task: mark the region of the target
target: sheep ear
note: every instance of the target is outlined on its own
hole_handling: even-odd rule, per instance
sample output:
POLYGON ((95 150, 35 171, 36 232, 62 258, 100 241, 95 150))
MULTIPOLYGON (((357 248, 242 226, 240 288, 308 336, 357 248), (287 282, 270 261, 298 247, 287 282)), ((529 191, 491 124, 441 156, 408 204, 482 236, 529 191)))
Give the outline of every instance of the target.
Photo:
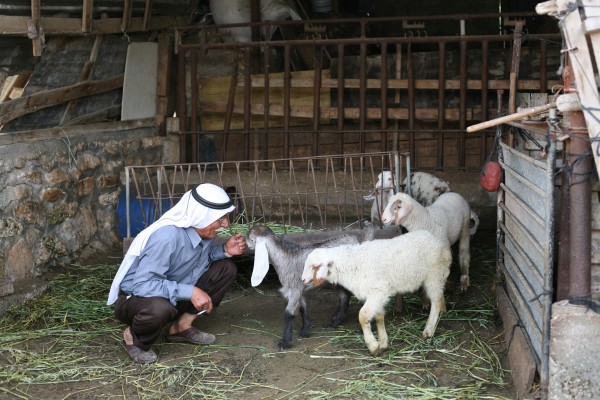
POLYGON ((411 210, 411 207, 408 201, 403 201, 402 202, 398 202, 395 206, 395 223, 396 225, 400 225, 405 221, 411 210))
POLYGON ((315 268, 314 277, 314 282, 315 286, 319 286, 320 285, 325 281, 329 274, 329 263, 322 263, 317 267, 319 268, 312 267, 315 268))
POLYGON ((266 245, 266 239, 262 237, 257 237, 255 247, 254 263, 253 270, 251 278, 251 285, 254 287, 258 286, 264 279, 269 269, 269 260, 268 251, 266 245))
POLYGON ((372 192, 368 195, 367 196, 363 196, 363 199, 366 200, 375 200, 375 191, 372 192))

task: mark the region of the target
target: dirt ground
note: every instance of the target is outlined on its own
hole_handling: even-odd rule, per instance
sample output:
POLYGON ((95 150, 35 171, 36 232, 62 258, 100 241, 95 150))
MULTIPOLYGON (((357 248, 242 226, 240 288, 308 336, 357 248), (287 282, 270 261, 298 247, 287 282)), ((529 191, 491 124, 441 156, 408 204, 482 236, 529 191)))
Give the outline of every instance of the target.
MULTIPOLYGON (((160 362, 147 366, 136 365, 129 360, 120 343, 123 326, 114 320, 109 307, 103 306, 107 289, 77 276, 77 286, 94 285, 93 307, 97 307, 98 320, 56 328, 47 324, 30 330, 30 336, 12 341, 5 331, 0 336, 0 366, 0 398, 17 399, 182 399, 192 398, 215 399, 339 399, 343 398, 468 399, 516 399, 506 356, 504 337, 495 306, 493 290, 495 270, 493 232, 479 232, 472 245, 472 286, 466 294, 450 290, 446 295, 448 312, 441 317, 434 339, 425 340, 420 337, 427 315, 417 294, 406 297, 406 311, 401 315, 394 315, 391 302, 385 319, 390 341, 389 350, 376 358, 369 355, 362 339, 357 317, 361 305, 353 299, 345 324, 335 329, 326 326, 337 304, 332 288, 319 289, 307 294, 312 323, 310 338, 298 338, 299 320, 295 326, 293 348, 279 352, 277 344, 282 333, 285 302, 278 292, 277 276, 271 271, 258 289, 250 288, 251 258, 238 259, 239 279, 215 314, 200 317, 194 325, 217 336, 217 343, 206 347, 159 342, 155 345, 160 362)), ((116 255, 86 262, 109 265, 102 282, 108 284, 121 258, 116 255)), ((450 279, 457 281, 455 264, 450 279)), ((84 264, 77 267, 86 270, 84 264)))

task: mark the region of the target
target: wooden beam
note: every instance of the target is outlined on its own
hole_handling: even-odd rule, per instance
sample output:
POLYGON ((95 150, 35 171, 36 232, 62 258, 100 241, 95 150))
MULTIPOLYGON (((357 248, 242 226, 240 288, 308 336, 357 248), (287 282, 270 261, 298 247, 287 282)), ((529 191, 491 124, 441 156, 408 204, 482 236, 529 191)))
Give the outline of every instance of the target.
POLYGON ((81 31, 85 33, 89 33, 92 27, 93 9, 93 0, 84 0, 82 8, 82 18, 81 31))
MULTIPOLYGON (((88 80, 90 76, 96 61, 102 41, 104 35, 96 35, 93 46, 88 59, 84 65, 80 74, 79 82, 83 82, 88 80)), ((75 104, 75 100, 70 100, 65 109, 61 118, 59 122, 59 126, 64 124, 67 117, 70 111, 75 104)))
POLYGON ((147 31, 150 19, 151 17, 153 0, 146 0, 146 2, 143 20, 143 31, 147 31))
MULTIPOLYGON (((600 173, 600 120, 598 116, 600 105, 598 86, 594 78, 594 59, 597 66, 600 60, 594 57, 594 51, 598 51, 598 44, 600 40, 600 31, 596 30, 589 34, 589 39, 593 45, 593 50, 588 45, 588 38, 584 29, 583 21, 587 20, 580 14, 584 11, 586 16, 597 11, 593 9, 598 5, 592 5, 586 1, 583 9, 576 8, 565 16, 561 28, 563 33, 568 54, 571 60, 571 65, 574 73, 578 99, 584 114, 597 173, 600 173)), ((564 4, 566 10, 568 5, 564 4)))
POLYGON ((0 104, 0 125, 4 125, 8 122, 14 119, 35 111, 62 103, 70 100, 101 93, 123 87, 123 74, 100 81, 83 82, 68 86, 54 89, 37 92, 21 98, 0 104))
MULTIPOLYGON (((202 113, 225 113, 227 110, 227 103, 205 102, 200 101, 199 106, 202 113)), ((291 106, 289 112, 290 117, 312 119, 313 117, 313 106, 291 106)), ((414 111, 416 119, 423 120, 438 121, 438 108, 419 108, 414 111)), ((388 108, 388 119, 406 120, 408 117, 408 109, 404 108, 388 108)), ((337 119, 339 114, 337 107, 320 107, 320 118, 325 119, 337 119)), ((444 109, 444 120, 459 121, 459 108, 444 109)), ((280 104, 269 104, 269 116, 282 117, 284 114, 284 107, 280 104)), ((382 118, 381 108, 366 108, 366 115, 367 119, 378 120, 382 118)), ((358 119, 360 115, 360 108, 344 108, 344 118, 349 119, 358 119)), ((250 114, 260 116, 265 115, 264 104, 252 104, 250 108, 250 114)), ((237 114, 244 114, 244 109, 243 105, 234 105, 233 112, 237 114)), ((466 113, 466 120, 473 120, 474 114, 474 110, 470 109, 466 113)))
POLYGON ((131 20, 132 12, 133 6, 132 8, 133 0, 124 0, 124 4, 122 21, 121 26, 123 32, 128 32, 131 20))
POLYGON ((43 32, 41 30, 41 9, 40 0, 31 0, 31 18, 28 24, 27 30, 28 32, 28 36, 32 41, 33 56, 39 57, 42 54, 44 42, 43 32))
POLYGON ((80 126, 51 128, 32 131, 8 132, 4 133, 0 132, 0 146, 16 144, 26 142, 53 139, 51 138, 63 139, 67 137, 71 138, 77 136, 107 133, 107 134, 129 130, 150 127, 154 127, 154 118, 147 119, 124 121, 106 122, 95 124, 86 125, 85 127, 80 126))
MULTIPOLYGON (((416 79, 414 88, 420 90, 438 90, 440 82, 436 79, 416 79)), ((534 91, 538 91, 540 87, 539 80, 520 80, 517 86, 519 90, 534 91)), ((488 80, 488 90, 510 89, 510 80, 488 80)), ((388 89, 408 89, 408 80, 404 79, 388 79, 388 89)), ((300 79, 291 79, 291 87, 298 88, 312 88, 314 84, 312 79, 300 79)), ((344 78, 344 89, 358 89, 361 81, 358 79, 344 78)), ((323 77, 322 82, 322 88, 338 88, 338 80, 323 77)), ((481 80, 467 80, 467 90, 482 90, 482 84, 481 80)), ((460 89, 460 80, 445 80, 445 89, 450 90, 456 90, 460 89)), ((367 79, 367 89, 380 89, 382 84, 380 79, 367 79)), ((285 81, 280 78, 271 78, 269 82, 271 87, 283 87, 285 81)), ((252 80, 252 87, 264 87, 264 78, 260 77, 258 78, 254 77, 252 80)), ((558 80, 547 81, 549 87, 560 84, 558 80)), ((243 86, 243 81, 238 84, 243 86)))
MULTIPOLYGON (((41 24, 44 28, 44 32, 45 36, 57 35, 64 36, 68 36, 75 35, 79 36, 89 34, 82 32, 82 22, 81 18, 50 17, 41 17, 41 24)), ((27 36, 27 28, 30 18, 25 16, 12 16, 0 15, 0 34, 4 35, 27 36)), ((89 33, 94 34, 113 34, 122 32, 122 18, 106 18, 92 21, 91 29, 89 33)), ((182 21, 181 17, 171 16, 166 16, 162 17, 153 17, 148 25, 147 30, 160 30, 187 23, 187 21, 182 21)), ((143 17, 132 17, 130 21, 128 32, 139 32, 144 31, 143 21, 143 17)))

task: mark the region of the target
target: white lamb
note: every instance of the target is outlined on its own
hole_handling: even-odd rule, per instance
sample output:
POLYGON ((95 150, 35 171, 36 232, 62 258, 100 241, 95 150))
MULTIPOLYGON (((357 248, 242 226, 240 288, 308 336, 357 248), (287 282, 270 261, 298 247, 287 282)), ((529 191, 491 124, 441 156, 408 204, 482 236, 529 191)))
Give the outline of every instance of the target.
POLYGON ((313 250, 306 259, 302 277, 304 283, 318 285, 325 281, 345 287, 365 303, 359 312, 359 322, 362 328, 366 345, 372 355, 378 354, 388 348, 388 339, 384 322, 385 307, 391 295, 414 292, 422 287, 431 302, 430 313, 423 334, 424 338, 433 337, 439 318, 439 314, 446 311, 443 293, 452 258, 447 241, 439 240, 429 232, 422 230, 412 232, 389 239, 381 239, 363 243, 359 245, 347 245, 313 250), (373 319, 376 321, 378 340, 374 336, 370 326, 373 319))
POLYGON ((366 200, 373 201, 371 209, 371 221, 373 224, 377 224, 381 222, 381 215, 390 198, 394 193, 394 180, 391 171, 384 171, 379 173, 377 182, 376 182, 374 190, 368 195, 362 197, 366 200))
POLYGON ((459 241, 459 264, 461 269, 460 286, 461 290, 466 291, 469 285, 470 243, 469 225, 470 221, 470 207, 466 200, 458 194, 453 192, 448 192, 439 196, 437 200, 430 206, 424 207, 417 201, 406 193, 398 193, 391 198, 382 216, 382 223, 387 224, 403 225, 409 232, 423 229, 433 233, 438 239, 446 241, 450 246, 459 241))
MULTIPOLYGON (((434 203, 437 198, 444 193, 452 191, 448 182, 447 181, 425 172, 415 172, 410 174, 410 178, 411 190, 409 194, 422 205, 426 207, 434 203)), ((470 234, 474 235, 478 229, 479 223, 479 219, 476 213, 471 210, 470 225, 470 234)), ((404 192, 408 194, 408 178, 403 181, 404 192)))

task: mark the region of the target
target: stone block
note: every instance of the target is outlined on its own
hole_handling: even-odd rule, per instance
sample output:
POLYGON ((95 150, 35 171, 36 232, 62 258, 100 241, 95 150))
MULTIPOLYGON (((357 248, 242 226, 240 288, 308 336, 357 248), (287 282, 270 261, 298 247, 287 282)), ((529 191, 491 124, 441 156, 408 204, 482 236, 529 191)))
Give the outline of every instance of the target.
POLYGON ((574 400, 597 399, 600 392, 600 380, 598 376, 598 361, 600 357, 600 315, 587 307, 571 305, 565 300, 554 304, 552 310, 549 373, 549 381, 548 400, 574 400))

